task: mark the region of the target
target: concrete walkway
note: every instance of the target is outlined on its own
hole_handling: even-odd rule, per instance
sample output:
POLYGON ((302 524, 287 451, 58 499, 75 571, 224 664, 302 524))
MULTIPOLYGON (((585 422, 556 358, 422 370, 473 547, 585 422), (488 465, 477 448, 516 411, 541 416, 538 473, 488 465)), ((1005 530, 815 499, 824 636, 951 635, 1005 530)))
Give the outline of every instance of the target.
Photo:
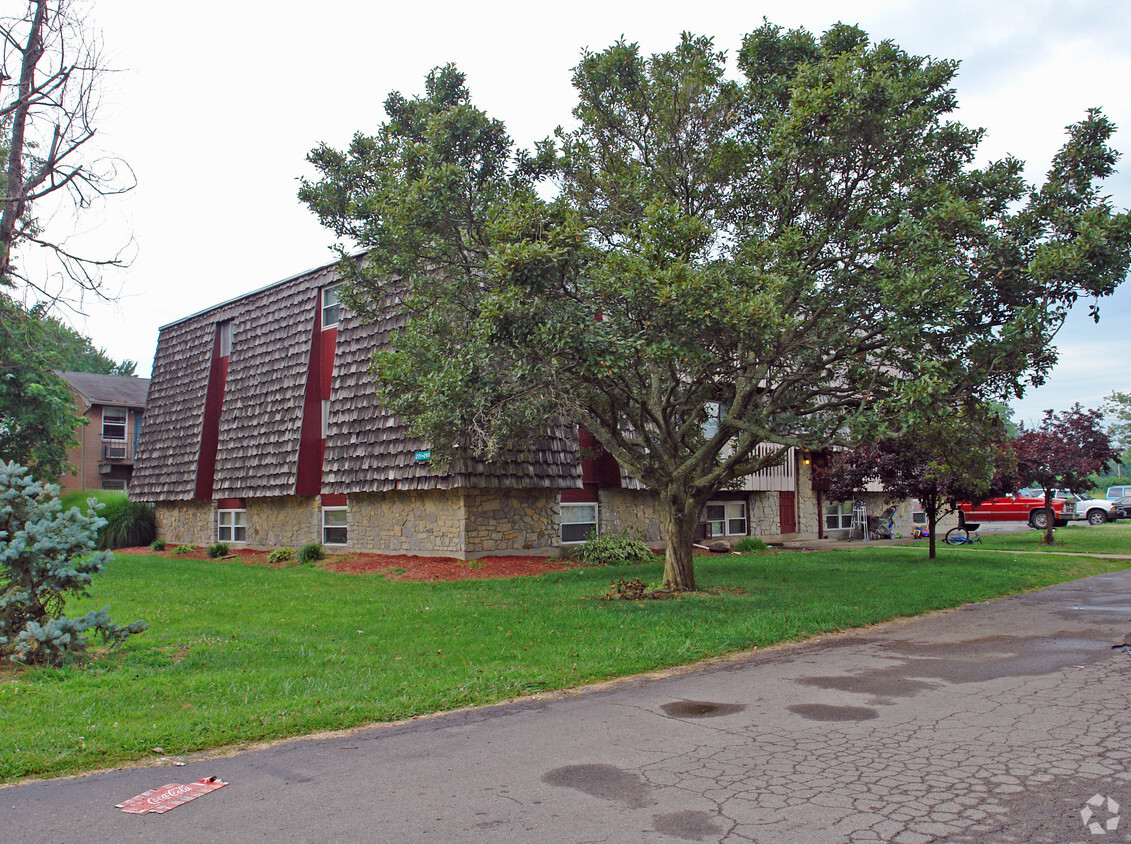
POLYGON ((1131 654, 1111 648, 1131 632, 1130 570, 1060 585, 1040 592, 746 655, 662 677, 637 678, 570 695, 530 700, 190 762, 187 766, 139 768, 0 789, 0 839, 23 842, 379 841, 384 842, 730 842, 1131 841, 1131 654), (162 815, 124 815, 113 806, 149 788, 217 774, 231 785, 162 815))

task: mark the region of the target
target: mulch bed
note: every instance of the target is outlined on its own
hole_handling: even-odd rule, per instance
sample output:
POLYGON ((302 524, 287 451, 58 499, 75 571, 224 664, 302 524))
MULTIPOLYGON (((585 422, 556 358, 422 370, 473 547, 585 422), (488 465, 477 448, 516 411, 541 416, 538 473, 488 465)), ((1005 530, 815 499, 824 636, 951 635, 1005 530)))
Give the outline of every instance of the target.
MULTIPOLYGON (((366 553, 350 553, 339 555, 330 554, 318 564, 324 569, 345 574, 380 573, 392 580, 439 581, 527 576, 565 570, 582 565, 574 561, 536 556, 493 556, 471 561, 464 561, 447 557, 428 557, 366 553)), ((116 549, 123 553, 166 557, 174 560, 179 559, 209 560, 205 549, 201 547, 188 554, 173 554, 170 547, 160 552, 154 552, 148 546, 116 549)), ((267 561, 268 551, 248 550, 242 549, 221 559, 285 569, 295 563, 271 563, 267 561)))

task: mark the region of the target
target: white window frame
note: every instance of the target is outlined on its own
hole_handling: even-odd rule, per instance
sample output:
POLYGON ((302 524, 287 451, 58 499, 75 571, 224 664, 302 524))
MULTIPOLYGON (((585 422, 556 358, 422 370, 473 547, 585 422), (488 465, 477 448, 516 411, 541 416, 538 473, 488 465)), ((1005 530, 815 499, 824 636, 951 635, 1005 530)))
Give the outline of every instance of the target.
POLYGON ((321 326, 323 330, 337 326, 340 320, 340 310, 341 306, 338 294, 341 284, 324 287, 321 292, 322 322, 321 326))
POLYGON ((853 502, 849 500, 838 502, 830 502, 824 513, 825 524, 826 530, 847 530, 851 529, 853 510, 853 502))
POLYGON ((219 355, 221 358, 230 356, 232 345, 232 329, 231 320, 218 323, 219 345, 219 355))
POLYGON ((217 514, 217 525, 216 536, 218 542, 224 542, 241 543, 246 542, 247 520, 247 509, 218 509, 217 514))
POLYGON ((748 535, 749 525, 747 509, 747 502, 743 500, 722 500, 708 502, 704 508, 704 520, 707 524, 707 538, 714 538, 722 536, 733 536, 748 535), (722 519, 718 518, 719 513, 711 514, 711 508, 722 508, 722 519))
MULTIPOLYGON (((111 406, 104 406, 102 410, 102 439, 125 442, 127 438, 128 412, 125 407, 111 406), (108 435, 107 428, 108 414, 112 411, 120 412, 121 416, 120 418, 121 436, 108 435)), ((119 423, 116 420, 113 424, 117 427, 119 423)))
POLYGON ((560 530, 561 544, 566 545, 580 544, 588 540, 589 536, 599 531, 599 502, 561 502, 560 507, 560 530), (571 528, 569 533, 575 537, 579 534, 572 529, 582 525, 587 528, 581 538, 566 539, 567 526, 571 528), (588 518, 577 518, 582 515, 588 518))
POLYGON ((348 506, 322 506, 322 545, 343 546, 348 544, 348 506), (343 524, 327 524, 327 513, 342 513, 345 517, 343 524), (340 529, 344 531, 341 541, 330 541, 327 533, 327 529, 332 530, 340 529))

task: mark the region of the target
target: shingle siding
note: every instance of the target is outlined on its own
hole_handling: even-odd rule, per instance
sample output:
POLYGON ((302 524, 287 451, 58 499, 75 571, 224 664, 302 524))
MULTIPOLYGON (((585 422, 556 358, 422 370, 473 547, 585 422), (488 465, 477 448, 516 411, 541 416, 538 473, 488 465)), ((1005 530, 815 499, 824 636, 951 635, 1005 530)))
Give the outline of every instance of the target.
POLYGON ((581 486, 580 466, 575 429, 566 426, 553 429, 523 458, 486 463, 472 460, 457 461, 447 468, 414 460, 417 452, 428 448, 426 441, 410 436, 404 420, 377 404, 370 368, 373 352, 389 343, 391 333, 404 324, 404 316, 397 307, 394 294, 387 295, 383 315, 372 324, 363 324, 357 316, 344 311, 339 327, 332 383, 322 489, 331 494, 409 490, 516 487, 553 488, 581 486))
POLYGON ((297 459, 303 419, 303 405, 320 287, 333 282, 337 276, 328 267, 245 298, 238 314, 232 317, 232 345, 221 412, 214 486, 214 497, 257 497, 287 495, 294 492, 298 464, 297 459))
MULTIPOLYGON (((221 411, 213 495, 218 498, 253 498, 294 494, 297 475, 304 400, 320 289, 338 278, 334 264, 263 289, 163 328, 158 342, 145 425, 131 492, 138 500, 172 501, 193 499, 212 352, 217 323, 231 320, 232 345, 221 411)), ((377 403, 369 369, 373 352, 387 343, 404 319, 390 290, 381 318, 366 323, 343 307, 337 331, 321 492, 332 494, 377 493, 386 491, 502 487, 553 489, 582 485, 575 427, 553 428, 528 454, 490 464, 469 460, 447 467, 414 461, 415 452, 428 448, 424 441, 408 436, 407 424, 377 403)))
POLYGON ((136 457, 130 495, 140 500, 155 501, 187 500, 194 497, 197 459, 200 448, 201 430, 216 320, 202 318, 167 326, 161 330, 154 362, 144 425, 136 457))

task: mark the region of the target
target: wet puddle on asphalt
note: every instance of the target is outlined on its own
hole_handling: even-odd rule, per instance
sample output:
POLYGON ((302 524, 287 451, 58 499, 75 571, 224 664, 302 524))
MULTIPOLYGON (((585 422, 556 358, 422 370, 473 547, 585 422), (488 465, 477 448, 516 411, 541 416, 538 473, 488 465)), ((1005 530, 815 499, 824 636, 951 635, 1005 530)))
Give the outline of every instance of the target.
POLYGON ((681 700, 661 705, 659 708, 667 715, 674 718, 698 718, 715 717, 733 714, 743 711, 746 707, 739 704, 689 700, 681 700))

